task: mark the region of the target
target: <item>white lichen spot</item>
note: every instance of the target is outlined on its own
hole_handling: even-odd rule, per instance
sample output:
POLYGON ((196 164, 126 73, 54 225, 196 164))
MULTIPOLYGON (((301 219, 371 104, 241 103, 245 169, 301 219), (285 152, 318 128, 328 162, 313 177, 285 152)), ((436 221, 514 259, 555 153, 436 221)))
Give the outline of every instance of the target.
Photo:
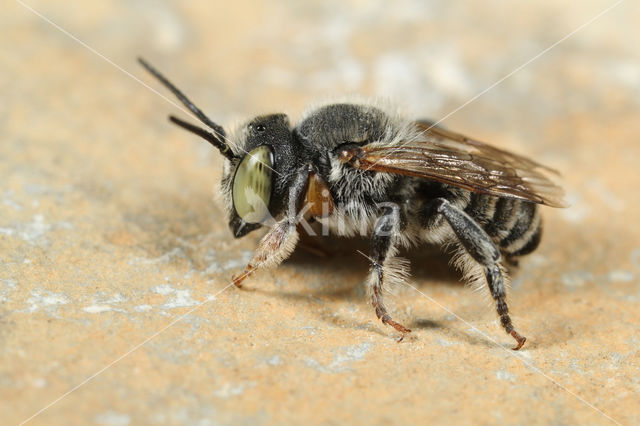
POLYGON ((12 291, 17 288, 17 282, 14 280, 7 279, 0 281, 0 302, 4 302, 8 300, 8 294, 12 291))
POLYGON ((305 330, 311 335, 316 335, 317 333, 317 328, 312 326, 305 326, 300 328, 303 330, 305 330))
POLYGON ((457 345, 458 344, 445 339, 439 338, 436 341, 437 344, 441 346, 446 347, 457 345))
POLYGON ((528 361, 533 361, 533 359, 532 352, 529 351, 527 345, 524 346, 524 347, 517 352, 516 356, 528 361))
POLYGON ((22 228, 20 235, 24 240, 33 244, 37 243, 37 241, 43 239, 46 233, 51 229, 51 225, 45 223, 43 215, 38 214, 34 216, 32 222, 26 223, 22 228))
POLYGON ((14 224, 13 226, 5 227, 0 227, 0 233, 8 236, 21 238, 23 240, 34 245, 45 243, 47 242, 46 235, 50 230, 57 229, 70 229, 73 227, 67 222, 59 222, 55 224, 50 224, 46 223, 43 215, 37 213, 30 222, 14 224))
POLYGON ((31 290, 31 295, 26 302, 28 306, 25 312, 33 313, 43 308, 55 307, 60 305, 64 305, 69 303, 68 297, 60 293, 56 293, 40 289, 31 290))
POLYGON ((274 355, 274 356, 268 359, 267 362, 269 365, 273 366, 277 366, 282 364, 282 360, 281 359, 278 355, 274 355))
POLYGON ((201 275, 208 276, 214 274, 242 268, 246 266, 249 262, 253 256, 253 251, 244 250, 237 256, 231 259, 224 261, 219 261, 213 260, 213 256, 207 268, 201 275))
POLYGON ((110 410, 103 413, 97 414, 94 418, 94 422, 102 425, 111 426, 125 426, 130 424, 131 420, 130 416, 127 414, 115 412, 110 410))
POLYGON ((163 307, 171 309, 172 308, 187 307, 197 305, 199 302, 191 297, 191 290, 176 290, 173 296, 168 302, 163 305, 163 307))
POLYGON ((108 297, 102 293, 100 293, 95 296, 93 301, 93 305, 83 308, 84 311, 88 313, 100 313, 113 311, 118 312, 125 312, 121 309, 118 309, 111 306, 113 304, 121 303, 127 300, 122 294, 118 293, 110 297, 108 297))
POLYGON ((591 273, 586 271, 580 272, 574 272, 566 273, 561 276, 561 280, 564 285, 568 287, 575 288, 584 286, 588 282, 593 281, 594 277, 591 273))
POLYGON ((569 222, 577 224, 583 222, 586 217, 590 214, 590 209, 588 205, 583 201, 581 196, 577 193, 569 192, 566 196, 566 200, 570 207, 565 209, 561 209, 560 213, 565 220, 569 222))
POLYGON ((167 284, 163 284, 153 288, 152 290, 157 293, 166 296, 170 296, 169 300, 164 304, 162 306, 163 308, 168 309, 176 308, 193 306, 199 304, 200 302, 192 298, 190 290, 179 290, 174 288, 167 284))
POLYGON ((7 227, 0 227, 0 235, 10 236, 14 236, 16 232, 15 233, 15 229, 7 227))
POLYGON ((112 311, 114 309, 110 306, 106 305, 93 305, 83 308, 85 312, 94 314, 95 313, 100 313, 112 311))
POLYGON ((32 378, 30 382, 33 387, 38 388, 44 388, 49 383, 43 378, 32 378))
POLYGON ((351 370, 350 365, 351 364, 364 358, 367 353, 371 350, 372 346, 371 342, 363 342, 363 344, 339 348, 336 352, 332 361, 326 366, 321 365, 318 361, 312 358, 308 358, 305 362, 307 366, 311 367, 319 371, 327 373, 337 373, 351 370))
POLYGON ((640 247, 633 249, 629 255, 629 259, 633 264, 638 272, 639 274, 640 272, 640 247))
POLYGON ((609 272, 606 277, 608 282, 630 282, 634 280, 634 275, 632 272, 624 270, 615 270, 609 272))
POLYGON ((14 190, 10 190, 5 192, 2 196, 1 200, 4 205, 12 208, 15 210, 20 211, 23 209, 21 205, 15 201, 13 200, 14 190))
POLYGON ((599 180, 594 179, 589 182, 589 187, 596 195, 600 197, 603 202, 601 205, 609 208, 615 211, 619 211, 623 210, 624 206, 624 201, 616 195, 604 184, 599 180))
POLYGON ((516 378, 517 377, 513 374, 508 372, 503 368, 502 368, 496 372, 496 377, 500 380, 515 382, 516 378))
POLYGON ((152 23, 153 36, 149 39, 154 41, 157 48, 166 52, 170 52, 182 46, 186 38, 186 28, 181 19, 179 18, 180 14, 167 5, 160 3, 151 8, 145 8, 144 12, 152 23))
POLYGON ((640 74, 638 71, 638 65, 637 60, 634 60, 625 58, 623 59, 618 59, 614 61, 607 61, 605 69, 607 69, 609 80, 630 90, 640 91, 640 74))
POLYGON ((393 2, 374 2, 370 3, 370 7, 379 10, 378 8, 383 8, 386 10, 385 15, 388 14, 393 17, 390 21, 395 22, 400 21, 425 23, 434 18, 437 8, 434 3, 422 1, 423 0, 409 0, 397 3, 393 2))
POLYGON ((226 383, 220 388, 214 391, 213 395, 220 398, 228 398, 239 395, 243 394, 246 389, 251 388, 256 386, 255 382, 247 382, 236 384, 226 383))
POLYGON ((152 288, 152 291, 158 294, 165 295, 167 295, 172 293, 176 290, 174 288, 167 284, 162 284, 152 288))
POLYGON ((137 312, 144 312, 148 311, 152 309, 152 306, 147 304, 142 304, 144 305, 139 305, 133 308, 137 312))
POLYGON ((127 299, 121 294, 120 293, 116 293, 115 295, 109 298, 104 299, 103 302, 104 303, 118 303, 125 302, 127 299))
POLYGON ((425 83, 419 83, 424 81, 421 75, 422 71, 419 66, 409 53, 404 53, 394 52, 378 56, 379 57, 373 65, 374 89, 377 95, 386 98, 399 99, 403 99, 404 104, 415 110, 422 109, 435 111, 442 107, 443 101, 442 97, 434 90, 425 83))
POLYGON ((426 56, 429 64, 429 67, 423 67, 423 72, 427 73, 427 80, 437 87, 441 93, 443 92, 451 97, 466 98, 472 94, 472 81, 455 50, 444 46, 421 52, 422 56, 426 56), (438 57, 437 61, 432 60, 433 57, 438 57))
POLYGON ((130 259, 128 262, 131 265, 141 264, 146 265, 151 265, 155 264, 168 263, 177 258, 188 259, 181 247, 176 247, 156 258, 142 258, 138 257, 130 259))

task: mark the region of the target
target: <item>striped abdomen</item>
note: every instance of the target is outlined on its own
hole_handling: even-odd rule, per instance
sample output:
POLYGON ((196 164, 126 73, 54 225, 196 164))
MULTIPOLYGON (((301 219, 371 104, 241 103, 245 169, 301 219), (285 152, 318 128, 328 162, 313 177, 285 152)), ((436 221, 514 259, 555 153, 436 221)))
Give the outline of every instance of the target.
POLYGON ((516 257, 528 254, 537 248, 540 242, 542 229, 540 212, 536 203, 514 199, 497 197, 472 193, 465 211, 479 223, 492 238, 503 254, 508 257, 516 257))

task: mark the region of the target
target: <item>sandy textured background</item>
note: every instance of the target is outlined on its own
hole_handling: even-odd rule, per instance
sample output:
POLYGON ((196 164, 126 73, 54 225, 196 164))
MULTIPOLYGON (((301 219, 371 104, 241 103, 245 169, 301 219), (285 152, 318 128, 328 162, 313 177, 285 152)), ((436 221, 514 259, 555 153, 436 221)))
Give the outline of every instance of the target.
MULTIPOLYGON (((605 414, 623 424, 640 423, 640 225, 640 143, 639 3, 627 0, 446 120, 443 125, 531 156, 563 171, 571 209, 545 209, 546 234, 539 250, 515 274, 510 303, 517 326, 530 340, 519 354, 507 349, 514 343, 499 329, 492 307, 460 283, 437 250, 406 254, 413 262, 411 281, 426 297, 405 286, 391 299, 395 317, 415 331, 403 343, 395 343, 395 334, 377 322, 362 289, 368 264, 355 250, 367 248, 367 241, 320 241, 337 253, 326 260, 301 251, 277 270, 261 273, 247 282, 248 292, 229 288, 210 301, 249 258, 259 235, 235 241, 226 227, 221 202, 213 197, 221 172, 221 158, 206 144, 166 123, 166 116, 179 110, 15 1, 7 0, 0 16, 0 287, 0 423, 9 424, 25 420, 95 373, 101 373, 35 417, 31 424, 130 424, 424 423, 611 423, 605 414)), ((611 5, 614 1, 432 2, 337 1, 264 3, 117 1, 94 4, 32 0, 30 5, 134 76, 166 95, 134 62, 140 53, 162 70, 214 118, 226 125, 259 112, 284 111, 295 117, 316 98, 347 93, 389 96, 412 116, 441 118, 611 5)))

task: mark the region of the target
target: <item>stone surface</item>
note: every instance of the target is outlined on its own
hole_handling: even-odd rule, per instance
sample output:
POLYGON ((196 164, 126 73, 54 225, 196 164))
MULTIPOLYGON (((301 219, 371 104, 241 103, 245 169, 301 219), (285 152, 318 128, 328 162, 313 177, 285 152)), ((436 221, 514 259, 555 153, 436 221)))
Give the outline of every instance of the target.
POLYGON ((477 2, 349 1, 263 3, 118 1, 90 4, 34 1, 27 4, 104 57, 100 57, 15 1, 4 2, 0 25, 4 48, 0 63, 0 419, 4 425, 30 419, 30 424, 129 424, 428 423, 640 423, 640 233, 639 114, 640 99, 639 4, 625 1, 450 116, 442 124, 537 159, 563 171, 571 209, 544 209, 546 231, 541 248, 515 271, 510 300, 515 322, 529 340, 518 354, 508 350, 513 341, 499 329, 491 304, 464 286, 436 248, 403 254, 412 261, 411 287, 401 287, 391 299, 395 317, 415 331, 402 342, 376 319, 362 289, 367 263, 355 250, 367 250, 367 241, 320 240, 335 256, 322 259, 301 251, 279 268, 251 277, 244 292, 228 287, 230 277, 248 261, 260 235, 234 240, 226 227, 221 200, 215 196, 222 160, 208 145, 168 124, 165 116, 181 112, 161 98, 169 95, 134 63, 141 54, 162 70, 214 118, 226 124, 266 111, 286 111, 294 117, 320 97, 351 93, 389 97, 411 116, 442 118, 614 3, 606 1, 477 2))

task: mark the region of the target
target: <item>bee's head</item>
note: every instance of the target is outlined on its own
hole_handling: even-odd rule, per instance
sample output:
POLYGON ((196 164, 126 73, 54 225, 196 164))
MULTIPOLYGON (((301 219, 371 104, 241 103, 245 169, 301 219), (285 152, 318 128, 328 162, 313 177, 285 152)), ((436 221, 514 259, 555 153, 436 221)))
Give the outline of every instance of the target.
POLYGON ((223 128, 211 120, 178 89, 161 74, 145 61, 139 58, 140 63, 166 87, 204 124, 211 130, 204 129, 170 115, 170 120, 181 127, 204 138, 221 152, 226 159, 222 181, 222 189, 226 204, 230 227, 235 237, 239 238, 271 221, 284 211, 289 180, 298 163, 298 157, 294 151, 294 141, 288 118, 285 114, 274 114, 257 117, 243 125, 234 138, 229 138, 223 128))
POLYGON ((242 237, 251 231, 271 222, 283 211, 286 192, 285 176, 289 175, 289 170, 293 164, 291 157, 292 134, 288 118, 285 114, 273 114, 254 118, 240 128, 235 134, 233 148, 234 158, 226 161, 222 181, 222 190, 226 201, 230 228, 236 238, 242 237))

